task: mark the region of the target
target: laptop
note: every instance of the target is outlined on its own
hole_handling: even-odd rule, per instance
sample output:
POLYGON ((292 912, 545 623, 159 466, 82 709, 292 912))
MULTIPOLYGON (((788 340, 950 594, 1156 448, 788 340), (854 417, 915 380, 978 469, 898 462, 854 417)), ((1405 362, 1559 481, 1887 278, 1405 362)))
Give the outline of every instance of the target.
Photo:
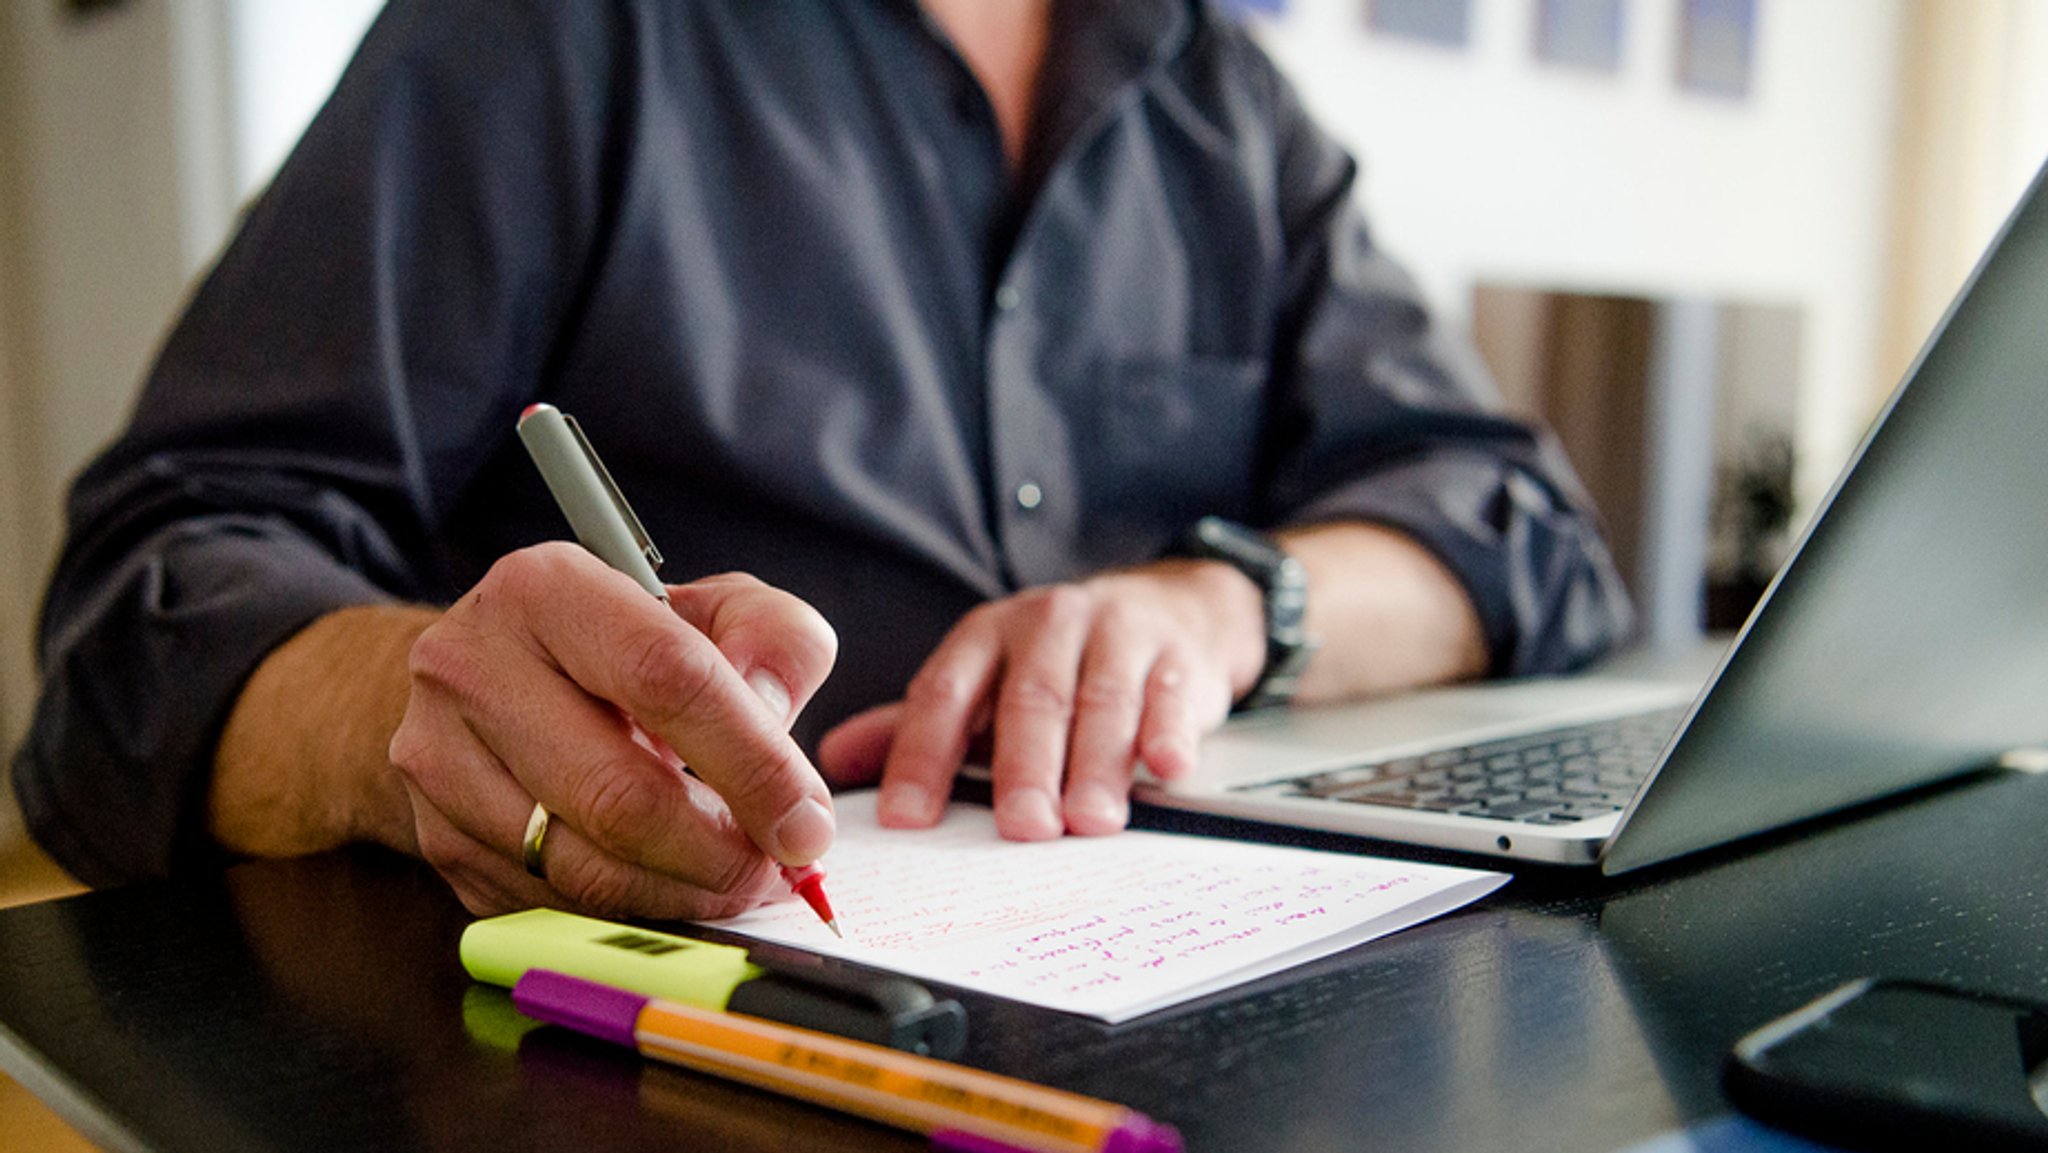
POLYGON ((1459 686, 1345 706, 1300 708, 1238 717, 1206 741, 1196 772, 1180 782, 1141 781, 1134 795, 1146 803, 1516 859, 1591 866, 1616 875, 1997 764, 2012 751, 2048 744, 2048 190, 2044 167, 1893 395, 1732 644, 1703 668, 1644 664, 1579 676, 1459 686))

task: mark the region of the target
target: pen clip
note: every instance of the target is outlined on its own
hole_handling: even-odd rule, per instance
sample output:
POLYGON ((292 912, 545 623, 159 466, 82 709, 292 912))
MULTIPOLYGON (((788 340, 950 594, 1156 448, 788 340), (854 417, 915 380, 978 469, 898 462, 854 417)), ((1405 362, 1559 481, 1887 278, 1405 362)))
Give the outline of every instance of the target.
POLYGON ((636 545, 651 567, 658 571, 663 562, 663 558, 639 519, 574 417, 562 412, 561 417, 571 432, 580 450, 599 478, 607 496, 620 513, 636 545))

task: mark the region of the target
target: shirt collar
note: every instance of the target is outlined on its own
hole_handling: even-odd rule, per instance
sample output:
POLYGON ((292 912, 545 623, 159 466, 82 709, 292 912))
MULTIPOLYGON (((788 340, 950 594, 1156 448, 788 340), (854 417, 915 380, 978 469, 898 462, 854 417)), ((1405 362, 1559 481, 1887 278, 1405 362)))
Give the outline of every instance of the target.
MULTIPOLYGON (((1033 151, 1049 160, 1062 154, 1100 109, 1182 48, 1194 31, 1199 0, 1052 0, 1050 43, 1036 97, 1033 151)), ((918 20, 933 36, 944 38, 944 31, 925 11, 919 0, 889 0, 890 4, 918 20)))
POLYGON ((1025 160, 1027 183, 1034 183, 1095 124, 1101 111, 1118 100, 1122 93, 1180 51, 1195 30, 1192 0, 1053 0, 1051 39, 1038 86, 1031 153, 1025 160))

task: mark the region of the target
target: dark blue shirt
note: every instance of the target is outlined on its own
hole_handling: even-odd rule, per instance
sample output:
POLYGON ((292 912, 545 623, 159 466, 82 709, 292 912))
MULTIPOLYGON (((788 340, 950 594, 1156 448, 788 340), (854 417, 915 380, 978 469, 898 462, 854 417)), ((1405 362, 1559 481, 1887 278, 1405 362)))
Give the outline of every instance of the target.
POLYGON ((1375 248, 1353 204, 1354 163, 1306 119, 1295 95, 1244 33, 1190 0, 1060 3, 1029 154, 1011 171, 987 99, 962 61, 910 0, 393 0, 316 122, 174 329, 125 435, 79 479, 40 638, 44 689, 15 783, 34 836, 79 878, 101 883, 209 858, 203 804, 212 748, 243 680, 269 650, 325 611, 384 598, 448 602, 507 551, 568 533, 512 432, 524 406, 545 399, 578 417, 669 559, 667 580, 745 569, 811 600, 841 634, 839 667, 802 720, 800 740, 864 706, 892 698, 963 611, 1016 589, 1150 559, 1203 513, 1270 526, 1356 517, 1398 526, 1439 555, 1472 593, 1498 673, 1567 669, 1593 658, 1626 627, 1626 604, 1577 485, 1549 441, 1501 413, 1473 358, 1436 328, 1409 280, 1375 248))

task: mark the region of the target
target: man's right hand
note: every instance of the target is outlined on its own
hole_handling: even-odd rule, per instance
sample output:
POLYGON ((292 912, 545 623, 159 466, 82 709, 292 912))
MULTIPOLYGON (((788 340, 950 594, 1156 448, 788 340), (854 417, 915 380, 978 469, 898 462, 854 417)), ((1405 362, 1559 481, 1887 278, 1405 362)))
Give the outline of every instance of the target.
MULTIPOLYGON (((822 617, 797 598, 739 574, 671 587, 671 608, 575 545, 549 543, 505 556, 468 594, 424 628, 411 645, 403 714, 378 767, 397 771, 410 804, 409 830, 355 828, 356 834, 413 848, 445 877, 469 909, 482 915, 546 903, 610 916, 713 917, 738 912, 775 892, 776 862, 800 866, 822 855, 832 840, 831 801, 825 784, 787 734, 788 724, 821 684, 836 654, 836 638, 822 617), (539 879, 522 866, 522 838, 536 802, 551 812, 539 879)), ((252 774, 231 773, 225 737, 212 802, 217 833, 234 784, 252 774)), ((268 716, 263 725, 306 724, 307 718, 268 716)), ((319 631, 319 621, 260 668, 319 631)), ((330 675, 348 677, 352 670, 329 663, 330 675)), ((228 736, 250 699, 246 689, 228 736)))

